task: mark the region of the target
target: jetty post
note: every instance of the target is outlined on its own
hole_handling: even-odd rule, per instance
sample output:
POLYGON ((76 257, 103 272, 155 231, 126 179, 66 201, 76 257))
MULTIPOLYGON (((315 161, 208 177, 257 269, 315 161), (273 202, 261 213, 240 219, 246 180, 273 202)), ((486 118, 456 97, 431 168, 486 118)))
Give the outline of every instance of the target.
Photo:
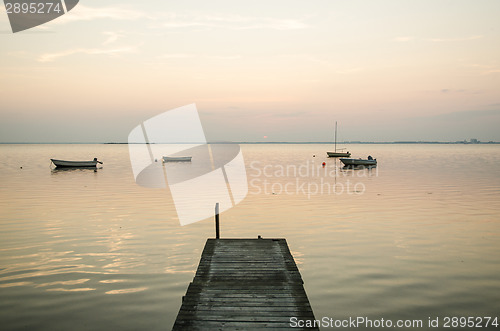
POLYGON ((220 239, 220 232, 219 215, 219 203, 217 202, 215 206, 215 219, 216 235, 216 239, 220 239))

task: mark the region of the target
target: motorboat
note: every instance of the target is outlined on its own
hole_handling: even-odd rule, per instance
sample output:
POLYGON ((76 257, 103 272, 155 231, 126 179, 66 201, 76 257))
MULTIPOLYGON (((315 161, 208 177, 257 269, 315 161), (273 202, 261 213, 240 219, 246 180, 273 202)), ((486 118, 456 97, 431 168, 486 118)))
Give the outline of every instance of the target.
POLYGON ((376 166, 378 161, 370 156, 369 155, 367 159, 363 159, 359 158, 360 159, 348 158, 340 158, 340 161, 346 166, 376 166))

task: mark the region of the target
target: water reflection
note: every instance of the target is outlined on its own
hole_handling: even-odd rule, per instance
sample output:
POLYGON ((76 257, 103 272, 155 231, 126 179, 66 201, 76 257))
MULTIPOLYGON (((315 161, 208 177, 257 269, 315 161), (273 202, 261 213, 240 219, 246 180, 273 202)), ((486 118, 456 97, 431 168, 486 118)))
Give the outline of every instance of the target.
POLYGON ((49 289, 46 289, 47 292, 81 292, 94 291, 97 289, 95 288, 74 288, 70 289, 66 288, 53 288, 49 289))
POLYGON ((91 279, 87 278, 85 279, 80 279, 64 281, 57 281, 45 283, 40 284, 35 287, 44 287, 56 285, 76 285, 85 283, 89 281, 91 279))
POLYGON ((141 287, 137 288, 131 288, 125 289, 111 290, 104 293, 107 294, 112 294, 110 295, 119 294, 125 294, 139 292, 144 291, 148 289, 147 287, 141 287))
POLYGON ((358 170, 370 170, 377 167, 377 165, 346 165, 341 168, 344 170, 349 170, 347 169, 358 170))
POLYGON ((65 173, 84 172, 97 172, 99 168, 100 169, 103 169, 103 167, 56 167, 51 169, 51 174, 65 173))
MULTIPOLYGON (((311 155, 324 153, 324 145, 243 145, 243 149, 251 191, 242 203, 221 215, 221 233, 223 237, 286 237, 304 280, 306 290, 316 316, 344 316, 372 314, 387 318, 406 317, 410 312, 417 318, 448 313, 481 315, 498 313, 500 284, 498 280, 500 251, 499 236, 500 146, 441 146, 422 146, 356 145, 351 148, 361 155, 376 154, 383 166, 370 169, 343 169, 333 160, 316 158, 316 163, 311 163, 311 155), (481 158, 481 172, 469 161, 481 158), (451 158, 453 162, 443 164, 440 160, 451 158), (282 187, 282 194, 271 194, 282 187)), ((0 319, 5 329, 39 328, 52 329, 99 329, 104 325, 117 329, 161 329, 172 325, 187 287, 193 278, 206 238, 214 235, 212 218, 181 228, 169 191, 139 187, 134 181, 126 145, 75 145, 0 146, 3 165, 0 207, 0 319), (62 154, 98 153, 108 160, 105 171, 95 169, 47 169, 46 159, 55 150, 62 154), (123 311, 138 313, 132 317, 114 318, 109 316, 123 316, 123 311), (19 160, 25 162, 21 171, 19 160), (88 175, 96 170, 98 175, 88 175)))
POLYGON ((26 282, 18 282, 6 283, 0 284, 0 288, 14 287, 19 286, 26 286, 31 285, 34 283, 32 282, 28 282, 24 281, 26 282))

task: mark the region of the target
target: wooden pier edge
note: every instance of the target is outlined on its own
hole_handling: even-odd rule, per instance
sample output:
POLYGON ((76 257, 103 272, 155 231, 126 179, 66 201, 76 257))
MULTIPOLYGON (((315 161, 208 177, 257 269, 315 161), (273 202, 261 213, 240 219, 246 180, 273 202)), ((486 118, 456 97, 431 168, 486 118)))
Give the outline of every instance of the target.
MULTIPOLYGON (((314 320, 314 315, 303 285, 303 280, 288 247, 286 239, 207 239, 194 279, 188 287, 172 330, 244 329, 291 329, 298 330, 302 328, 292 327, 291 318, 296 318, 303 321, 314 320)), ((319 328, 306 328, 312 330, 319 328)))

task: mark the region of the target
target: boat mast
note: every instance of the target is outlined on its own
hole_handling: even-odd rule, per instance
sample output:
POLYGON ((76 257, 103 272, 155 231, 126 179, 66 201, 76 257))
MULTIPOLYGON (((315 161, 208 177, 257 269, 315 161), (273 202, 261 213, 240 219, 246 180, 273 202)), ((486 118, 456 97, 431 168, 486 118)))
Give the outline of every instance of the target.
POLYGON ((336 148, 337 134, 337 122, 336 120, 335 129, 335 144, 334 142, 335 146, 335 154, 336 152, 336 148))

